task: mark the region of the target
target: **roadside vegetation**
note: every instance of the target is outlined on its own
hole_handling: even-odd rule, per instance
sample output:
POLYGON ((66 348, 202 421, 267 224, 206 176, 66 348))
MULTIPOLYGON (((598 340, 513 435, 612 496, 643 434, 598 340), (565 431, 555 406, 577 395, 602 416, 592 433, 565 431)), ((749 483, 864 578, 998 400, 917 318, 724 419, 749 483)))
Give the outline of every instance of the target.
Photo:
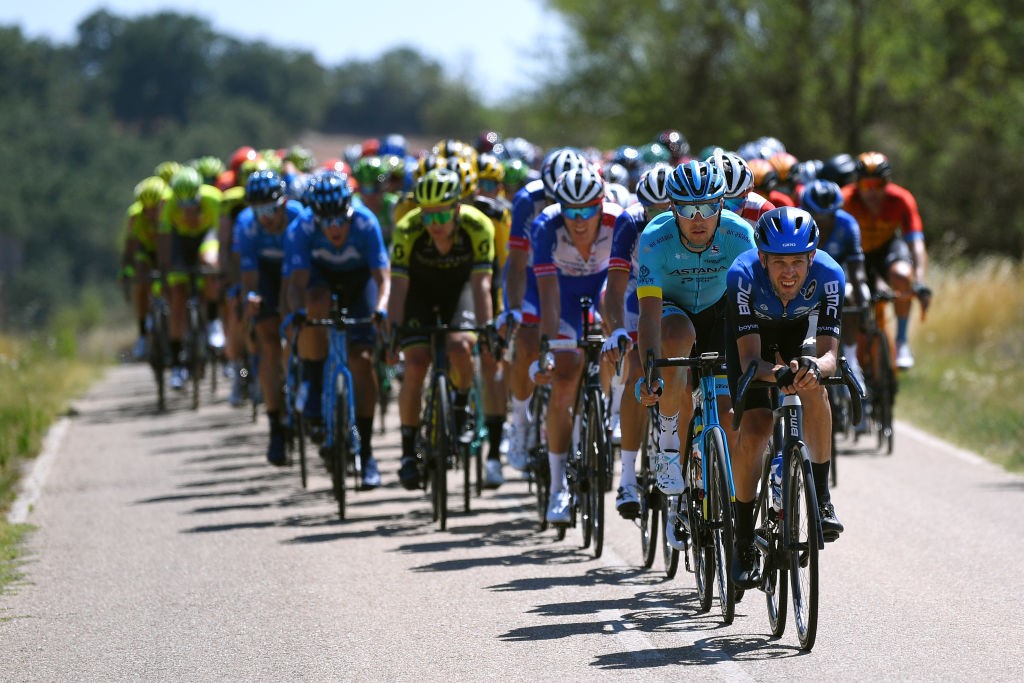
POLYGON ((978 453, 1010 470, 1024 472, 1024 363, 1024 263, 1006 258, 990 257, 985 259, 960 260, 944 265, 931 267, 928 279, 934 293, 934 303, 925 323, 913 320, 911 332, 916 364, 912 371, 901 374, 896 414, 931 433, 978 453))

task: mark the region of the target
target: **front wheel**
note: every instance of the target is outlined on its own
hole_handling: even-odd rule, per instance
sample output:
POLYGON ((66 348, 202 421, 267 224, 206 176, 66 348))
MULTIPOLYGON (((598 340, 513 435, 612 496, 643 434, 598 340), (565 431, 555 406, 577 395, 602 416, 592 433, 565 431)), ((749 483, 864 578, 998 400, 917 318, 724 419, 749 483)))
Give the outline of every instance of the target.
POLYGON ((731 576, 731 567, 734 540, 733 499, 730 489, 727 471, 729 465, 727 453, 721 431, 714 429, 707 434, 705 440, 705 461, 709 469, 708 511, 715 566, 715 574, 722 616, 726 624, 732 624, 735 614, 735 591, 731 576))
POLYGON ((678 497, 665 495, 658 491, 654 494, 658 501, 661 521, 664 526, 663 536, 661 545, 662 549, 663 568, 667 578, 671 579, 675 577, 678 567, 680 552, 677 548, 670 544, 668 530, 671 526, 674 535, 678 539, 680 526, 677 521, 678 507, 678 497))
POLYGON ((603 402, 599 393, 591 394, 589 402, 587 426, 586 455, 586 470, 589 477, 585 492, 588 501, 586 507, 591 519, 592 537, 594 558, 600 558, 603 550, 604 525, 605 519, 606 465, 609 455, 609 443, 603 415, 603 402))
POLYGON ((434 507, 434 515, 440 530, 446 530, 447 522, 447 479, 448 461, 452 451, 453 438, 451 424, 452 416, 448 388, 445 378, 441 377, 437 383, 434 397, 433 424, 430 456, 432 461, 431 476, 432 499, 434 507))
POLYGON ((643 564, 644 568, 649 570, 653 565, 657 549, 658 529, 658 513, 659 505, 649 458, 650 441, 649 436, 645 436, 640 456, 640 471, 637 478, 640 508, 639 513, 639 524, 641 540, 643 564))
POLYGON ((809 651, 813 646, 816 638, 818 607, 818 514, 813 483, 810 473, 810 461, 804 448, 799 447, 789 452, 788 459, 789 485, 786 489, 784 506, 788 544, 794 618, 801 648, 809 651))
POLYGON ((335 401, 333 428, 330 455, 332 459, 332 490, 338 505, 339 517, 344 521, 346 513, 346 468, 351 455, 351 446, 349 438, 348 386, 343 374, 338 377, 335 401))

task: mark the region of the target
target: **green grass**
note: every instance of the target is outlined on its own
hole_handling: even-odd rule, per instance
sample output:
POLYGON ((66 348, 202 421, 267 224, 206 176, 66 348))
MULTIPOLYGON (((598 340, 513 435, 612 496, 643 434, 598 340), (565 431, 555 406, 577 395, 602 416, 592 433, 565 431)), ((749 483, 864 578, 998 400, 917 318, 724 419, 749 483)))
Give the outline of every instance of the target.
POLYGON ((971 263, 961 262, 930 268, 929 283, 934 290, 933 307, 923 324, 915 313, 911 325, 911 341, 917 363, 912 370, 901 374, 896 414, 925 430, 975 452, 1013 471, 1024 471, 1024 342, 1024 264, 1004 259, 990 259, 971 263))

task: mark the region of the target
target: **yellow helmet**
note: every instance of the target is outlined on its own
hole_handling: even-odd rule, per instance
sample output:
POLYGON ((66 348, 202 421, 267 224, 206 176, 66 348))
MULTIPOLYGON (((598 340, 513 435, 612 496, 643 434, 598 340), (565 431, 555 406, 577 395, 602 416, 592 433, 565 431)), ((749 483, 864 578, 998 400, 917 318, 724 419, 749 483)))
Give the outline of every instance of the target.
POLYGON ((417 203, 422 207, 433 207, 451 204, 459 200, 461 195, 459 176, 455 171, 445 168, 436 168, 429 171, 421 178, 416 183, 414 194, 417 203))
POLYGON ((160 176, 151 176, 144 179, 137 184, 134 191, 135 200, 139 202, 145 209, 151 209, 157 206, 164 198, 169 188, 168 184, 160 176))

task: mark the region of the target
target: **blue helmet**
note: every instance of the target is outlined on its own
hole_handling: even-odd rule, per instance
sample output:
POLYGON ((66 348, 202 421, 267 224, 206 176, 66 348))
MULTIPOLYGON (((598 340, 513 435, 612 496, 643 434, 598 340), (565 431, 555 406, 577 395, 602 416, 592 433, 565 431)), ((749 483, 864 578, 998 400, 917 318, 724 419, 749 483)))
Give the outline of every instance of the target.
POLYGON ((283 198, 287 188, 286 182, 275 170, 260 170, 252 173, 248 178, 245 189, 245 201, 250 204, 257 204, 273 202, 283 198))
POLYGON ((348 185, 347 178, 344 174, 333 171, 329 171, 317 176, 313 182, 307 194, 308 202, 315 215, 320 218, 346 217, 352 212, 351 202, 352 193, 348 185))
POLYGON ((802 254, 812 252, 816 249, 819 241, 819 232, 815 221, 807 211, 793 207, 780 207, 767 212, 758 219, 754 231, 755 242, 759 251, 770 254, 802 254))
POLYGON ((833 213, 843 206, 844 201, 841 189, 837 183, 827 180, 815 180, 805 187, 801 195, 801 207, 811 213, 816 214, 822 214, 833 213))
POLYGON ((725 177, 717 167, 702 161, 693 160, 679 165, 673 171, 668 180, 667 187, 669 198, 674 202, 704 202, 716 200, 723 198, 726 187, 725 177))

